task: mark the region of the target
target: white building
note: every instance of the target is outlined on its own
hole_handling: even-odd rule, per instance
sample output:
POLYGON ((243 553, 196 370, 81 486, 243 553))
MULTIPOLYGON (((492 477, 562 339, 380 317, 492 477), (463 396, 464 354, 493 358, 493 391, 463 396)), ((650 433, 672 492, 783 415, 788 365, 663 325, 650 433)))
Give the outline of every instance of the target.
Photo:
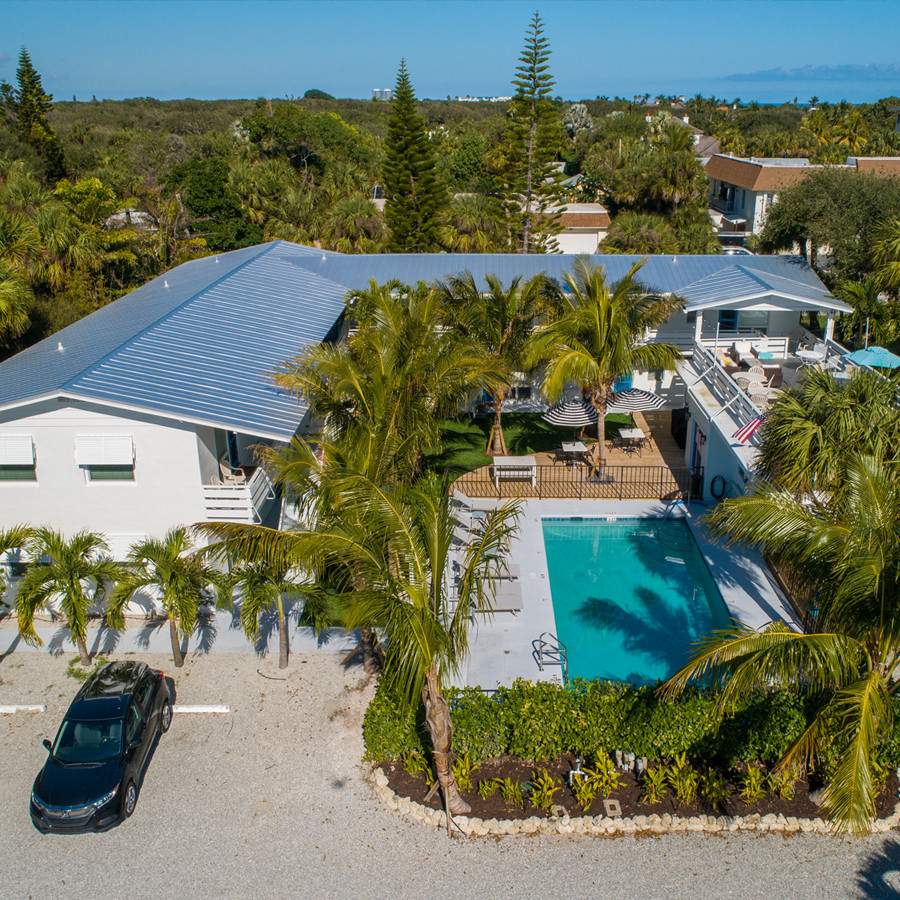
MULTIPOLYGON (((0 528, 19 523, 53 526, 67 533, 86 527, 106 534, 118 559, 138 538, 161 535, 170 527, 209 519, 277 522, 278 494, 253 452, 254 445, 284 443, 310 424, 303 400, 280 389, 271 376, 306 345, 340 337, 346 292, 366 288, 371 280, 432 281, 469 270, 478 281, 493 273, 503 282, 544 272, 557 279, 572 269, 575 255, 503 254, 344 255, 277 241, 184 264, 0 364, 0 528)), ((830 296, 813 271, 798 258, 717 256, 649 256, 640 276, 650 292, 679 294, 687 306, 646 339, 675 342, 692 364, 713 346, 764 355, 761 362, 788 361, 803 335, 798 325, 801 311, 811 309, 833 315, 850 309, 830 296)), ((688 405, 696 421, 704 414, 691 381, 697 373, 622 373, 635 384, 664 393, 673 409, 688 405)), ((732 474, 737 448, 723 447, 721 462, 710 456, 711 442, 701 457, 708 483, 724 466, 732 474)), ((638 257, 596 255, 611 281, 619 280, 638 257)), ((753 411, 736 403, 729 408, 746 415, 753 411)))
POLYGON ((812 172, 823 169, 840 169, 883 176, 900 176, 900 157, 848 157, 846 164, 835 166, 815 165, 805 158, 744 158, 716 153, 706 164, 706 173, 710 181, 709 212, 721 238, 740 243, 748 234, 760 234, 769 211, 777 200, 779 192, 805 179, 812 172))

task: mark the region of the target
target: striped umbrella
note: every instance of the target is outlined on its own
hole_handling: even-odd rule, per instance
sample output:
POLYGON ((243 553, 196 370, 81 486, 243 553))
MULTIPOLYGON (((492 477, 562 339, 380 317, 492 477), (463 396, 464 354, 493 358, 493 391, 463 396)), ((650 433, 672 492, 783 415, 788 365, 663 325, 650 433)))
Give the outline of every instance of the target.
POLYGON ((597 423, 597 413, 590 402, 583 398, 566 401, 562 401, 553 406, 542 416, 543 420, 555 426, 576 429, 597 423))
POLYGON ((650 391, 638 389, 628 389, 613 394, 606 411, 610 413, 629 413, 659 410, 665 403, 664 398, 650 391))

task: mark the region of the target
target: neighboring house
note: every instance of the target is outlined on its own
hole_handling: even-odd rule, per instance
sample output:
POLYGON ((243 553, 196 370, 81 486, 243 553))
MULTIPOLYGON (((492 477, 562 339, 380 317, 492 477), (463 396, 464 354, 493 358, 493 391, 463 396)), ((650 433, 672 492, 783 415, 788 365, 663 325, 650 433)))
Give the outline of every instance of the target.
POLYGON ((762 230, 769 210, 776 201, 780 191, 801 181, 814 171, 827 168, 835 168, 887 176, 900 176, 900 157, 848 157, 846 163, 838 166, 815 165, 805 158, 745 158, 715 153, 706 164, 706 173, 710 181, 709 212, 720 237, 725 243, 741 243, 750 234, 759 234, 762 230))
POLYGON ((598 203, 576 203, 572 202, 559 207, 561 231, 555 238, 559 252, 570 254, 586 253, 591 254, 596 253, 600 242, 606 237, 611 220, 608 212, 604 206, 598 203))
MULTIPOLYGON (((504 282, 541 273, 559 279, 572 269, 576 256, 560 254, 407 254, 347 255, 276 241, 185 263, 0 364, 0 528, 17 523, 50 524, 68 533, 87 527, 107 534, 117 559, 139 538, 161 535, 172 526, 210 519, 277 523, 280 503, 275 489, 254 455, 254 445, 286 443, 294 434, 315 429, 303 400, 277 387, 270 376, 306 345, 343 337, 346 292, 368 288, 370 280, 433 281, 469 270, 481 284, 488 273, 504 282)), ((769 352, 781 357, 797 345, 800 311, 815 310, 833 316, 850 308, 834 299, 803 260, 785 256, 664 256, 650 256, 640 275, 649 292, 681 295, 687 306, 646 339, 676 342, 687 358, 713 345, 745 340, 765 341, 769 352)), ((667 397, 671 408, 684 407, 691 384, 674 373, 624 372, 636 387, 651 387, 667 397)), ((640 257, 623 255, 593 256, 614 283, 640 257)))

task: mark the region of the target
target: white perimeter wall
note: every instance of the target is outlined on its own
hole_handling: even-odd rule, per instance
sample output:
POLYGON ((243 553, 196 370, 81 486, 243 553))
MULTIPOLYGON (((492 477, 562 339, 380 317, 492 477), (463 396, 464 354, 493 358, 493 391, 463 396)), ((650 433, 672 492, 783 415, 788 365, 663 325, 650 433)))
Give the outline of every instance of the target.
POLYGON ((598 244, 606 235, 606 230, 587 232, 563 232, 555 236, 559 252, 577 254, 594 254, 598 252, 598 244))
MULTIPOLYGON (((49 401, 0 414, 0 433, 32 435, 37 457, 37 482, 0 482, 0 528, 19 523, 50 526, 67 534, 83 528, 101 531, 107 536, 115 556, 120 559, 132 542, 146 536, 160 536, 175 525, 192 524, 205 519, 202 493, 201 456, 198 429, 209 443, 213 440, 211 430, 173 421, 117 411, 70 401, 49 401), (75 463, 75 435, 92 433, 132 435, 135 449, 135 480, 131 482, 86 482, 85 471, 75 463)), ((210 449, 203 449, 205 477, 215 471, 210 449)))

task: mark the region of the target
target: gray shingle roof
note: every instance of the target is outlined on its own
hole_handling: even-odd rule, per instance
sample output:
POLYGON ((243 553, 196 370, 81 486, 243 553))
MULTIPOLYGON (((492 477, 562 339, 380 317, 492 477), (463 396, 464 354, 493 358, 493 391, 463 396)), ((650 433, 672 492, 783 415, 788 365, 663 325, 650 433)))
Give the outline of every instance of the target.
MULTIPOLYGON (((307 411, 301 400, 275 387, 270 375, 308 344, 323 341, 339 320, 347 290, 366 288, 370 281, 430 282, 469 270, 481 284, 490 272, 505 282, 543 272, 557 279, 573 269, 574 255, 462 254, 421 254, 345 255, 278 241, 185 263, 0 364, 0 409, 51 395, 77 397, 213 425, 253 435, 289 439, 307 411)), ((696 309, 713 300, 745 295, 747 286, 785 293, 827 306, 837 304, 804 261, 785 256, 742 258, 718 256, 650 256, 639 276, 652 291, 682 294, 696 309)), ((591 261, 603 266, 612 282, 620 279, 639 257, 595 255, 591 261)))

